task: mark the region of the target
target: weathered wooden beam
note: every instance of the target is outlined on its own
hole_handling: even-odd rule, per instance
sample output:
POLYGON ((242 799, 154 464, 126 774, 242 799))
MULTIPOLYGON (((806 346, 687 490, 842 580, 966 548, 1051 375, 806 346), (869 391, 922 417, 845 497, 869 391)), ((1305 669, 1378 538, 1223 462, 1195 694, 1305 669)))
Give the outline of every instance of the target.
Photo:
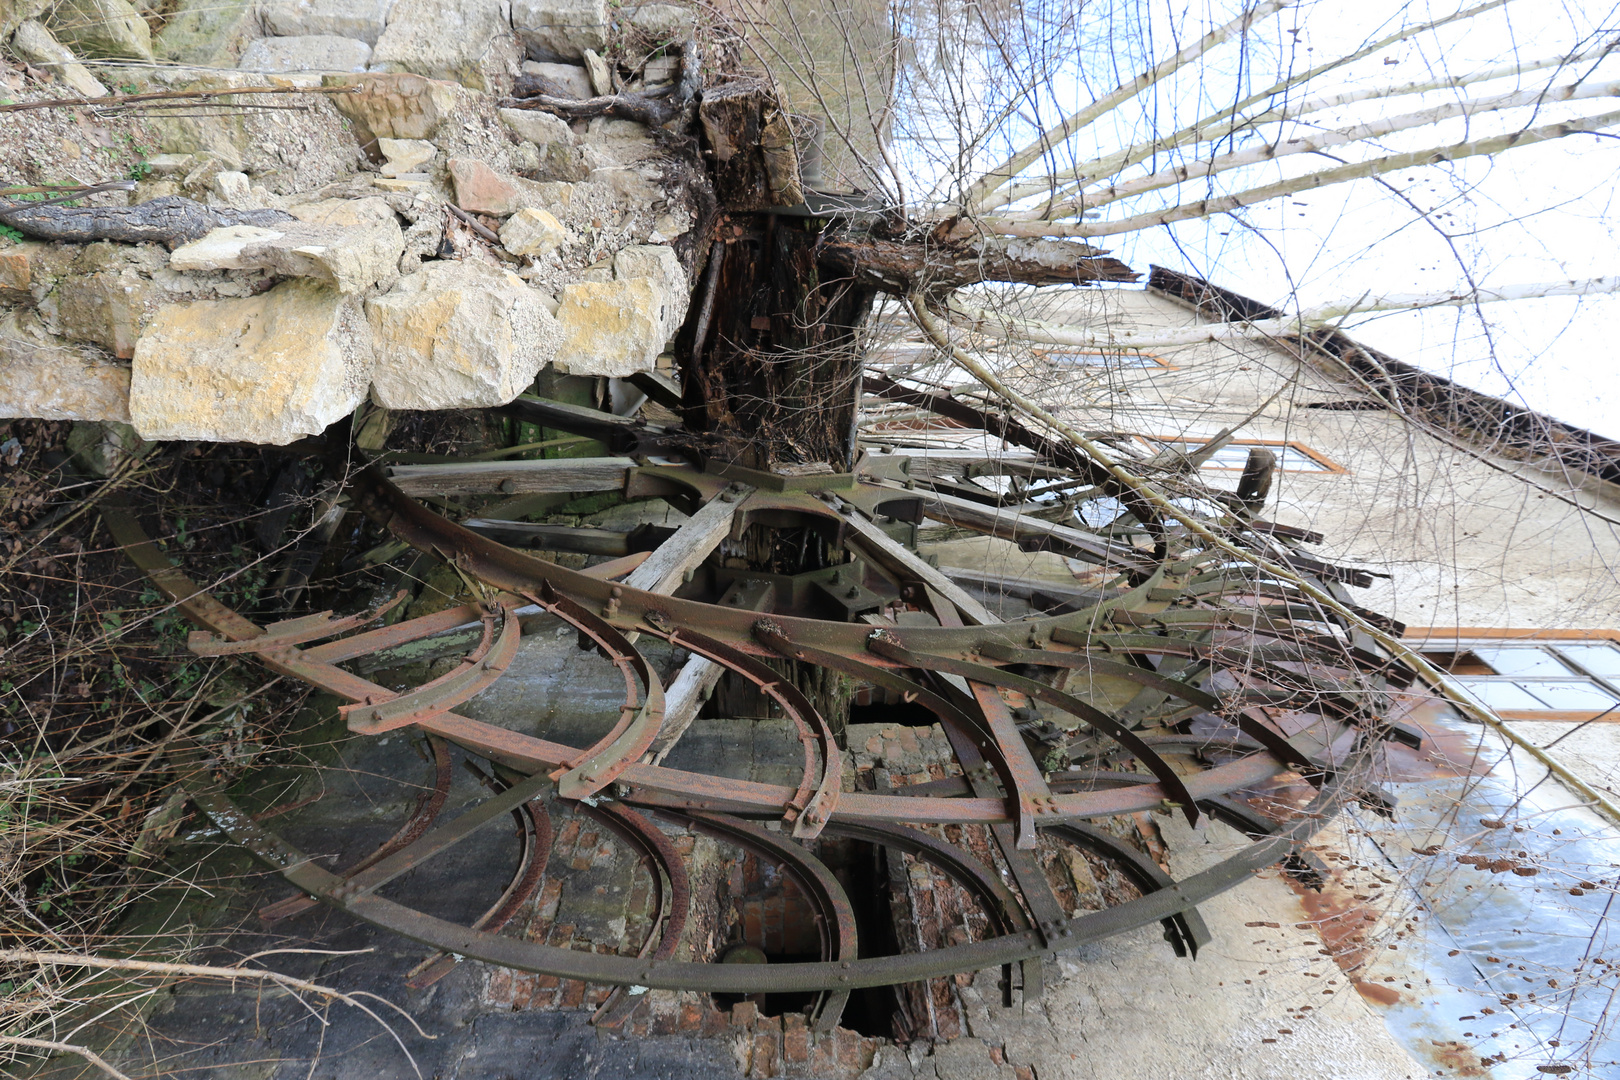
POLYGON ((726 210, 755 211, 798 205, 804 198, 790 123, 769 86, 760 80, 741 79, 705 88, 698 114, 710 147, 715 190, 726 210))
POLYGON ((581 571, 584 575, 606 580, 612 580, 632 572, 645 562, 651 555, 651 551, 642 551, 616 558, 581 571))
MULTIPOLYGON (((643 760, 653 764, 661 763, 696 718, 703 705, 726 671, 722 666, 696 654, 691 654, 665 693, 665 717, 659 731, 643 760)), ((768 589, 752 594, 762 601, 773 594, 773 590, 768 589)), ((760 610, 765 604, 759 603, 754 610, 760 610)))
POLYGON ((703 657, 693 655, 685 663, 665 693, 665 720, 643 760, 653 764, 660 764, 688 729, 726 669, 703 657))
POLYGON ((397 465, 389 468, 389 479, 407 495, 581 493, 622 489, 628 472, 636 463, 630 458, 604 458, 552 459, 510 462, 477 462, 437 465, 397 465))
POLYGON ((691 358, 683 364, 684 421, 690 431, 701 434, 707 459, 764 471, 780 464, 828 463, 837 472, 849 472, 854 462, 854 434, 863 357, 858 329, 872 313, 872 293, 861 287, 823 282, 816 265, 816 245, 821 234, 803 219, 734 216, 743 234, 719 247, 711 316, 703 325, 707 341, 698 341, 692 324, 677 339, 677 354, 691 358))
MULTIPOLYGON (((700 565, 728 534, 742 496, 750 489, 739 492, 734 489, 724 497, 711 500, 686 522, 624 581, 628 586, 666 594, 672 593, 684 582, 686 573, 700 565)), ((656 764, 662 761, 689 727, 725 669, 701 656, 691 655, 665 693, 665 715, 659 731, 643 760, 656 764)))
POLYGON ((688 572, 696 569, 728 535, 741 498, 752 490, 744 485, 734 485, 733 489, 703 506, 654 552, 652 556, 626 579, 625 584, 641 590, 669 594, 682 584, 688 572))
POLYGON ((572 552, 593 555, 622 556, 630 553, 627 532, 550 524, 539 524, 475 518, 462 522, 463 526, 510 546, 527 546, 544 550, 572 552))

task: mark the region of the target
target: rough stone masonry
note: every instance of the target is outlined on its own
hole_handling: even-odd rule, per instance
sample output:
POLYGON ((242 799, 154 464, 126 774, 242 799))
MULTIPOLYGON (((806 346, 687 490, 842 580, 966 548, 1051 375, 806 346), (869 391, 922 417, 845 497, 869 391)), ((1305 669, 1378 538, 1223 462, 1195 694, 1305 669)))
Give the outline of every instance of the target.
MULTIPOLYGON (((281 94, 219 97, 202 106, 113 115, 85 110, 81 127, 132 147, 129 190, 90 195, 89 207, 206 208, 220 226, 158 242, 45 240, 8 231, 0 240, 0 415, 128 423, 140 437, 284 444, 321 431, 367 401, 400 411, 486 407, 512 401, 548 366, 569 374, 621 377, 652 369, 688 310, 699 177, 670 132, 607 115, 570 123, 542 111, 504 107, 517 79, 569 97, 657 92, 679 76, 678 46, 693 33, 690 11, 658 3, 610 11, 602 0, 300 0, 133 5, 127 0, 87 0, 49 8, 39 0, 0 0, 0 38, 44 85, 23 88, 23 99, 267 87, 281 94)), ((25 111, 0 118, 0 143, 29 136, 25 111)), ((68 184, 86 173, 68 168, 45 181, 68 184)), ((23 186, 42 177, 3 176, 0 185, 23 186)), ((29 205, 6 197, 0 213, 29 205)))

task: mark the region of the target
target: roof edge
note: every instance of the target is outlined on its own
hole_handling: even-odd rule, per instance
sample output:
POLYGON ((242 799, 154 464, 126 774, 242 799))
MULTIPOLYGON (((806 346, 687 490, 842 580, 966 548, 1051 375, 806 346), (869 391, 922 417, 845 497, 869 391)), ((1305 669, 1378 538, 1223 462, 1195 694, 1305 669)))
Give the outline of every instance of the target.
MULTIPOLYGON (((1365 346, 1338 330, 1320 330, 1287 339, 1339 362, 1388 405, 1404 413, 1413 414, 1480 447, 1512 457, 1527 455, 1550 460, 1611 484, 1620 485, 1620 442, 1466 387, 1365 346)), ((1153 264, 1146 287, 1189 304, 1200 313, 1224 322, 1288 318, 1287 313, 1191 275, 1153 264)))

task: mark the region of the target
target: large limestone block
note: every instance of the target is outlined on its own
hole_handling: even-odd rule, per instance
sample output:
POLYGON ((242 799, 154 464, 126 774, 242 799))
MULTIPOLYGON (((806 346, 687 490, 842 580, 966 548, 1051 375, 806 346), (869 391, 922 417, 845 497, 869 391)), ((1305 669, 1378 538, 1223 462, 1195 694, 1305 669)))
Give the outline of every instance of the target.
POLYGON ((593 169, 590 175, 591 182, 609 190, 626 206, 649 206, 663 200, 656 178, 656 172, 650 168, 627 166, 608 166, 593 169))
POLYGON ((382 176, 393 178, 422 171, 437 154, 437 148, 433 143, 423 140, 408 140, 383 138, 378 140, 378 146, 386 161, 381 170, 382 176))
POLYGON ((52 0, 0 0, 0 40, 8 38, 16 31, 23 22, 40 16, 52 6, 52 0))
POLYGON ((37 245, 14 244, 0 248, 0 301, 27 301, 30 297, 33 274, 29 254, 37 245))
POLYGON ((541 368, 553 358, 560 334, 541 294, 507 271, 473 261, 426 262, 420 272, 403 278, 392 292, 368 301, 366 307, 376 347, 377 363, 373 374, 372 399, 390 409, 445 409, 495 406, 509 402, 529 387, 541 368))
POLYGON ((372 70, 387 72, 406 72, 457 82, 472 89, 492 92, 515 75, 521 55, 517 40, 504 14, 501 0, 397 0, 372 55, 372 70))
POLYGON ((370 61, 373 48, 362 40, 329 35, 263 38, 253 41, 244 51, 236 66, 239 70, 269 73, 314 72, 365 72, 370 61))
POLYGON ((248 247, 284 238, 285 232, 253 226, 229 226, 212 230, 199 239, 176 248, 170 256, 169 267, 177 271, 212 271, 226 269, 244 269, 249 267, 243 253, 248 247))
MULTIPOLYGON (((55 279, 41 306, 43 313, 56 332, 69 340, 99 345, 120 359, 130 359, 149 307, 155 306, 162 294, 150 275, 163 264, 163 249, 156 244, 128 245, 99 241, 74 254, 74 248, 63 245, 54 251, 50 276, 55 279), (57 261, 64 256, 72 256, 65 266, 57 261)), ((43 266, 36 264, 33 271, 38 274, 43 266)))
POLYGON ((404 250, 403 233, 396 221, 367 228, 312 225, 303 224, 290 228, 283 240, 266 245, 261 256, 266 268, 288 276, 306 277, 328 283, 345 295, 360 293, 376 285, 388 286, 398 274, 399 260, 404 250))
POLYGON ((561 183, 544 183, 496 172, 483 162, 472 158, 451 158, 447 164, 455 189, 458 205, 464 210, 498 216, 507 216, 528 207, 548 208, 562 197, 558 190, 567 186, 561 183))
POLYGON ((607 43, 608 17, 606 0, 513 0, 511 7, 512 25, 522 39, 530 58, 539 61, 565 61, 582 59, 585 49, 601 52, 607 43))
POLYGON ((530 207, 517 212, 504 224, 499 234, 503 246, 512 254, 542 257, 553 254, 561 247, 572 242, 572 235, 549 211, 530 207))
POLYGON ((58 40, 79 55, 100 58, 153 60, 153 52, 150 28, 129 0, 64 0, 51 11, 46 24, 58 40))
POLYGON ((266 25, 273 35, 288 37, 316 35, 332 35, 359 40, 374 47, 384 30, 393 0, 272 0, 262 8, 266 25))
POLYGON ((563 288, 557 318, 564 338, 553 363, 572 374, 624 377, 640 371, 652 370, 668 336, 665 328, 667 299, 652 278, 640 277, 605 282, 574 282, 563 288))
POLYGON ((666 246, 649 244, 632 246, 622 249, 613 258, 614 275, 618 279, 647 278, 654 282, 662 297, 662 324, 666 338, 672 337, 685 320, 690 298, 690 289, 686 273, 673 249, 666 246))
POLYGON ((682 44, 696 32, 695 9, 680 5, 657 3, 650 3, 626 8, 625 12, 631 25, 654 42, 660 44, 682 44))
POLYGON ((497 110, 499 118, 511 130, 521 138, 539 145, 558 143, 571 147, 575 141, 572 131, 565 122, 555 115, 537 110, 501 108, 497 110))
POLYGON ((153 42, 153 49, 158 58, 183 65, 216 68, 231 68, 244 48, 264 33, 256 0, 163 0, 164 21, 153 42))
POLYGON ((222 205, 233 209, 244 210, 266 209, 253 190, 249 177, 244 173, 236 171, 222 170, 209 182, 210 205, 222 205))
POLYGON ((84 97, 100 97, 107 93, 106 89, 39 21, 31 19, 23 22, 17 29, 12 39, 12 50, 33 66, 48 69, 74 92, 84 97))
POLYGON ((583 52, 584 67, 587 73, 594 96, 606 96, 614 93, 611 74, 607 62, 593 49, 586 48, 583 52))
POLYGON ((38 340, 20 330, 14 318, 0 323, 0 416, 64 420, 128 420, 130 367, 50 339, 38 340))
POLYGON ((393 209, 385 199, 373 196, 356 199, 333 198, 290 206, 288 212, 300 221, 321 225, 367 227, 398 226, 398 220, 393 209))
POLYGON ((294 279, 252 298, 172 304, 160 310, 138 342, 131 368, 129 420, 143 438, 245 442, 281 445, 324 430, 328 425, 351 413, 363 399, 372 368, 369 327, 358 307, 334 289, 309 281, 294 279))
POLYGON ((594 89, 587 71, 581 64, 526 60, 520 66, 521 76, 537 76, 553 85, 555 89, 548 89, 544 83, 538 83, 537 88, 544 92, 564 91, 562 95, 585 99, 594 96, 594 89))
MULTIPOLYGON (((330 285, 345 295, 357 294, 380 282, 391 282, 398 272, 398 263, 404 249, 403 234, 390 210, 387 219, 362 223, 324 223, 301 220, 274 229, 245 226, 217 228, 199 239, 175 249, 168 262, 171 269, 182 271, 209 271, 235 269, 265 269, 284 276, 310 278, 330 285)), ((381 203, 380 198, 364 201, 381 203)))
POLYGON ((353 122, 357 138, 363 147, 382 138, 409 140, 430 140, 445 120, 458 108, 460 91, 455 83, 408 73, 371 73, 363 76, 335 75, 323 78, 323 86, 360 85, 359 93, 330 95, 333 105, 353 122))

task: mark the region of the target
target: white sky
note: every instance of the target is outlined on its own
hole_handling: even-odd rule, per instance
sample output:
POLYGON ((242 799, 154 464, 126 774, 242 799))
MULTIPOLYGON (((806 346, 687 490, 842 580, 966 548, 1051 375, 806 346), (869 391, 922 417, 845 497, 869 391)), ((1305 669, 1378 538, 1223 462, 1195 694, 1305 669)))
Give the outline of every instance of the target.
MULTIPOLYGON (((1265 230, 1259 237, 1222 218, 1136 234, 1114 248, 1130 265, 1202 266, 1219 283, 1266 302, 1285 304, 1292 294, 1303 308, 1367 294, 1463 291, 1471 280, 1480 287, 1595 277, 1617 272, 1615 182, 1620 173, 1620 139, 1576 136, 1440 167, 1402 171, 1386 179, 1430 218, 1423 219, 1395 193, 1373 181, 1358 181, 1250 211, 1250 221, 1265 230)), ((1360 341, 1419 366, 1603 434, 1620 436, 1620 296, 1550 299, 1358 316, 1345 326, 1360 341)), ((1413 42, 1381 52, 1378 64, 1395 83, 1427 77, 1440 63, 1461 72, 1561 53, 1603 26, 1620 28, 1612 7, 1586 8, 1524 0, 1474 20, 1466 32, 1439 31, 1445 42, 1413 42)), ((1281 15, 1278 25, 1302 27, 1301 39, 1320 50, 1366 39, 1379 3, 1324 0, 1281 15)), ((1574 116, 1613 109, 1613 99, 1561 108, 1574 116)), ((1431 132, 1389 142, 1399 147, 1444 144, 1431 132)), ((1431 94, 1387 106, 1404 112, 1447 96, 1431 94)), ((1605 81, 1620 78, 1620 57, 1612 57, 1596 70, 1605 81)), ((1331 116, 1358 121, 1381 110, 1363 105, 1331 116)), ((1528 125, 1562 117, 1519 111, 1511 119, 1528 125)), ((1572 74, 1537 73, 1527 78, 1567 83, 1572 74)), ((1475 90, 1479 94, 1516 85, 1506 79, 1475 90)), ((1442 128, 1461 138, 1461 122, 1442 128)), ((1456 9, 1435 3, 1436 15, 1456 9)))
MULTIPOLYGON (((1435 293, 1616 274, 1615 177, 1620 174, 1620 138, 1579 135, 1496 155, 1353 182, 1247 209, 1242 224, 1226 215, 1094 240, 1140 271, 1153 262, 1192 272, 1262 301, 1293 309, 1386 293, 1435 293)), ((1355 317, 1344 325, 1358 340, 1439 374, 1610 436, 1620 437, 1620 296, 1536 300, 1355 317)), ((1232 97, 1240 59, 1254 71, 1253 90, 1269 84, 1265 67, 1304 69, 1409 25, 1471 6, 1478 0, 1309 0, 1257 24, 1246 48, 1229 42, 1076 139, 1079 160, 1190 122, 1232 97)), ((1395 84, 1549 57, 1620 37, 1620 10, 1606 2, 1579 4, 1516 0, 1499 10, 1402 42, 1312 84, 1305 97, 1349 87, 1395 84)), ((1004 128, 1003 141, 978 155, 987 162, 1041 127, 1235 15, 1239 0, 1094 0, 1077 14, 1083 29, 1079 61, 1053 72, 1038 105, 1004 128)), ((1374 149, 1335 148, 1342 160, 1355 160, 1619 110, 1620 96, 1497 113, 1386 137, 1374 149)), ((1619 50, 1604 61, 1423 95, 1367 102, 1310 117, 1318 127, 1335 128, 1469 97, 1582 81, 1620 84, 1619 50)), ((1218 177, 1213 193, 1234 191, 1338 164, 1320 155, 1301 155, 1218 177)), ((1104 220, 1203 197, 1211 188, 1194 182, 1103 209, 1104 220)))

